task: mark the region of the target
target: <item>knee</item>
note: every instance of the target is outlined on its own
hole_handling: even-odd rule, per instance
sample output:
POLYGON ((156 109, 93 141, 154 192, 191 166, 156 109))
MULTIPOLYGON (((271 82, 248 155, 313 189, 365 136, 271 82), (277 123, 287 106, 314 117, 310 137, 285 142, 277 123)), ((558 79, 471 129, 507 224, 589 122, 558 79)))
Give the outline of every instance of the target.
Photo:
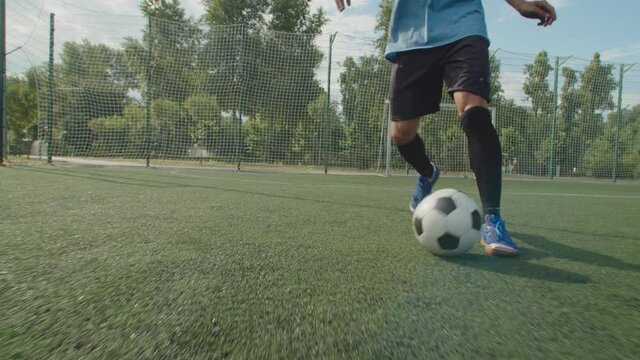
POLYGON ((420 119, 413 119, 415 120, 410 120, 395 122, 392 123, 391 130, 391 137, 393 141, 396 145, 403 145, 407 144, 413 140, 416 136, 419 124, 420 119))
POLYGON ((395 145, 403 145, 407 144, 412 141, 415 137, 416 133, 415 131, 410 131, 410 129, 406 129, 398 127, 393 127, 391 133, 391 137, 395 145))
POLYGON ((480 106, 468 108, 461 116, 461 126, 468 137, 476 137, 497 136, 497 132, 492 123, 491 113, 487 108, 480 106))
POLYGON ((488 104, 487 100, 480 96, 471 93, 465 92, 454 92, 454 98, 458 115, 461 116, 468 110, 475 107, 483 107, 487 108, 488 104))

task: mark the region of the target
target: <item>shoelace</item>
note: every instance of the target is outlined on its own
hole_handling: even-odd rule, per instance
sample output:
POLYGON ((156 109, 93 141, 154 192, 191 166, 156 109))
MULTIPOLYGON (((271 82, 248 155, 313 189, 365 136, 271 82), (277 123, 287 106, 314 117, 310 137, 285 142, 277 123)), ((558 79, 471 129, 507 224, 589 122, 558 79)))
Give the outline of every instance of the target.
POLYGON ((498 237, 499 238, 496 240, 501 240, 510 243, 511 241, 510 237, 506 233, 504 226, 505 226, 503 220, 498 220, 494 225, 496 233, 498 237))

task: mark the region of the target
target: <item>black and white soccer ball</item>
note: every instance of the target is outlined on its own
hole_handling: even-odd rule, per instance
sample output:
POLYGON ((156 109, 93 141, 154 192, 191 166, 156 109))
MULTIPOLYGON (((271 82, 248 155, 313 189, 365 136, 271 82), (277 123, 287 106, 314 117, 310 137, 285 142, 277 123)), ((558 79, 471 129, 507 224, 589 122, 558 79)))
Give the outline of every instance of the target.
POLYGON ((420 202, 414 211, 413 220, 413 228, 418 241, 432 253, 441 256, 454 256, 462 254, 471 249, 480 240, 480 228, 482 224, 482 217, 477 203, 467 194, 455 189, 442 189, 434 192, 420 202))

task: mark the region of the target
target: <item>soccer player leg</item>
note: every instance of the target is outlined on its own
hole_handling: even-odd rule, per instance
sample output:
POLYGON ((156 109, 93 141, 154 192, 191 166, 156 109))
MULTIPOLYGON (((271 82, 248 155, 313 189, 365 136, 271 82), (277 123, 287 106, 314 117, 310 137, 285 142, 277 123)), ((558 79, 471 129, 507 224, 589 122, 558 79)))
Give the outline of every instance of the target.
POLYGON ((394 143, 397 147, 401 155, 419 174, 427 177, 431 177, 433 173, 433 168, 426 153, 426 148, 422 139, 417 133, 420 121, 419 119, 411 119, 409 120, 397 120, 392 122, 391 127, 391 136, 394 143))
POLYGON ((471 167, 476 175, 476 180, 482 203, 485 222, 481 227, 482 242, 488 254, 502 256, 514 256, 518 254, 518 248, 506 229, 506 225, 500 215, 500 207, 502 176, 501 167, 502 161, 501 148, 497 132, 491 121, 491 114, 481 99, 476 99, 476 95, 459 92, 454 96, 462 109, 461 122, 464 131, 467 137, 471 167), (462 100, 465 96, 468 100, 462 100))
POLYGON ((409 52, 399 57, 398 63, 394 64, 392 70, 390 102, 392 121, 391 136, 401 155, 419 174, 416 188, 412 195, 410 203, 410 210, 413 211, 421 200, 431 193, 439 175, 438 169, 430 160, 426 152, 425 145, 421 137, 417 134, 421 116, 434 112, 438 110, 441 93, 442 79, 441 75, 433 76, 428 66, 419 66, 425 61, 420 62, 427 54, 423 52, 409 52))
POLYGON ((490 74, 488 48, 488 41, 482 36, 471 36, 452 43, 448 47, 447 58, 444 59, 444 79, 453 98, 460 118, 462 127, 467 137, 469 148, 469 154, 471 167, 475 175, 485 215, 490 214, 499 215, 501 188, 501 177, 502 157, 498 135, 492 124, 491 114, 487 107, 490 96, 490 74))
POLYGON ((481 228, 482 239, 486 252, 492 255, 512 256, 517 254, 518 249, 506 230, 505 224, 500 215, 500 208, 502 177, 502 153, 499 138, 496 130, 492 123, 491 113, 487 107, 490 94, 488 44, 482 37, 471 37, 462 40, 452 45, 449 58, 445 65, 445 80, 454 98, 459 115, 462 127, 467 137, 471 167, 474 172, 483 207, 485 223, 481 228))

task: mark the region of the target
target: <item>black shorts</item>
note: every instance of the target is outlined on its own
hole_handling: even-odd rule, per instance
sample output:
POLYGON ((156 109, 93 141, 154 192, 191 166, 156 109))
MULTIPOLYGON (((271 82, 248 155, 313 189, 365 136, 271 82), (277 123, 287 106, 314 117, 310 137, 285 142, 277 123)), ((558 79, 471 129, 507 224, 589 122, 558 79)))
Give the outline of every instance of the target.
POLYGON ((470 36, 443 46, 432 48, 414 50, 398 53, 392 69, 390 93, 392 120, 396 121, 409 120, 439 111, 439 106, 442 96, 442 87, 443 81, 447 85, 449 94, 459 91, 469 92, 490 100, 490 74, 488 48, 488 42, 483 36, 470 36))

